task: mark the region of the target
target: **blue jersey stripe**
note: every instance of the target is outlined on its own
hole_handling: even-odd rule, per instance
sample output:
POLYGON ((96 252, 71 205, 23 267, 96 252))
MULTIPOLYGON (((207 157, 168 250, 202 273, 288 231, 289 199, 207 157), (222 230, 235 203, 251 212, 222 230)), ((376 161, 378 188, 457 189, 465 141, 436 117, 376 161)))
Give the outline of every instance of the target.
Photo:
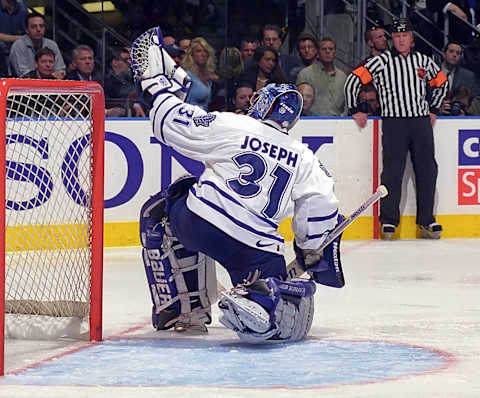
POLYGON ((307 218, 307 221, 310 222, 319 222, 328 220, 334 218, 338 213, 338 208, 335 212, 329 215, 321 217, 311 217, 307 218))
MULTIPOLYGON (((206 180, 201 182, 203 184, 208 185, 215 189, 218 192, 224 197, 229 200, 245 209, 245 210, 250 211, 247 209, 239 202, 234 198, 227 193, 222 190, 214 183, 210 181, 206 180)), ((270 220, 262 217, 254 213, 251 214, 254 215, 254 216, 267 223, 271 226, 276 229, 278 228, 278 225, 273 222, 270 220)))
POLYGON ((322 237, 327 233, 325 232, 321 234, 309 235, 307 235, 307 240, 312 240, 317 239, 322 237))
POLYGON ((166 118, 169 113, 174 109, 182 104, 183 103, 177 103, 165 112, 163 117, 161 121, 160 128, 162 139, 163 142, 166 143, 165 138, 163 132, 163 126, 166 118))
POLYGON ((224 210, 217 205, 204 198, 198 197, 193 186, 190 190, 195 196, 198 199, 208 206, 212 209, 216 211, 237 225, 245 230, 263 237, 277 241, 283 244, 285 240, 276 236, 265 233, 254 229, 248 225, 233 217, 224 210))
MULTIPOLYGON (((154 123, 153 129, 155 132, 155 123, 157 114, 162 105, 169 99, 173 96, 169 95, 165 98, 164 98, 158 106, 157 108, 156 106, 155 113, 153 119, 152 119, 154 123)), ((162 141, 164 137, 162 132, 162 141)))

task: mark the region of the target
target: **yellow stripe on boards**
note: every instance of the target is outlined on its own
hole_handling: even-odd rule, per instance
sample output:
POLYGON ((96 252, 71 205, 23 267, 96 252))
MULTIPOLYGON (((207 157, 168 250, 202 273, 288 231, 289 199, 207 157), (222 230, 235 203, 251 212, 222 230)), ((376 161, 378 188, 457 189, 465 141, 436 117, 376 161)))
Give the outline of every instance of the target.
POLYGON ((89 246, 89 235, 88 230, 89 226, 85 224, 65 224, 61 225, 42 225, 20 226, 11 226, 6 228, 6 251, 43 250, 55 250, 85 248, 89 246))
MULTIPOLYGON (((437 222, 441 223, 444 230, 442 234, 442 238, 480 238, 480 215, 442 215, 437 217, 437 222)), ((140 245, 139 236, 139 227, 138 222, 124 222, 120 223, 106 223, 104 227, 104 247, 127 246, 135 246, 140 245)), ((347 228, 343 236, 344 240, 365 240, 372 239, 373 235, 373 216, 364 216, 359 218, 347 228)), ((420 233, 415 223, 415 216, 402 216, 400 226, 398 227, 394 238, 401 239, 413 239, 420 237, 420 233)), ((285 219, 281 224, 278 231, 283 235, 286 241, 293 241, 293 233, 291 229, 291 219, 285 219)))

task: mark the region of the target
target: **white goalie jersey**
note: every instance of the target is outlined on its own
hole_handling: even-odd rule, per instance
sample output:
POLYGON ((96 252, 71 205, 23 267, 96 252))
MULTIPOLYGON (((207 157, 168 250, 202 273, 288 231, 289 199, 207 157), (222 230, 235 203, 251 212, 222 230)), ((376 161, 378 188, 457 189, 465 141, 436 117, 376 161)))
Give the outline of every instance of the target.
POLYGON ((203 109, 183 102, 174 95, 166 93, 156 97, 150 116, 155 136, 164 143, 183 155, 203 163, 206 169, 188 194, 187 205, 190 210, 234 238, 249 246, 273 253, 284 254, 284 239, 277 229, 282 220, 293 215, 292 226, 298 246, 305 249, 316 249, 322 243, 326 233, 337 225, 338 201, 333 191, 333 180, 324 169, 311 150, 297 140, 268 125, 248 116, 225 112, 206 113, 203 109))

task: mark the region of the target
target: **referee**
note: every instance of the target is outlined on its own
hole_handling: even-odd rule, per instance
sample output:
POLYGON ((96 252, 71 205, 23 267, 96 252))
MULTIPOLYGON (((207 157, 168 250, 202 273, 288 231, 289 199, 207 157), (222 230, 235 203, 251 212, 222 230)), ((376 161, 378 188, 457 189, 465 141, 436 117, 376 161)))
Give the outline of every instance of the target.
POLYGON ((384 239, 391 239, 400 221, 400 210, 401 188, 407 155, 410 151, 415 176, 417 208, 416 222, 421 229, 422 237, 440 239, 442 228, 435 220, 433 213, 434 197, 437 175, 437 165, 434 154, 433 126, 448 88, 448 79, 431 58, 414 50, 414 39, 411 25, 407 19, 397 19, 392 26, 392 40, 394 48, 370 59, 366 64, 353 70, 347 79, 344 88, 348 110, 361 129, 366 125, 367 115, 357 107, 357 99, 362 85, 372 82, 378 91, 382 118, 383 169, 380 180, 388 189, 389 195, 380 202, 380 221, 382 225, 382 234, 384 239))

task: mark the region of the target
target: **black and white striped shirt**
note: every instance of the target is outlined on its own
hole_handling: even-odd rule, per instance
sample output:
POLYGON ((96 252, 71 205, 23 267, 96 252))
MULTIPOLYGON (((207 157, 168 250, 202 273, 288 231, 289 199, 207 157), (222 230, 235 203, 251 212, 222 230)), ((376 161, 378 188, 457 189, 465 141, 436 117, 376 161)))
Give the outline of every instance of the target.
POLYGON ((347 106, 351 114, 356 113, 357 99, 362 85, 372 82, 378 93, 382 117, 423 117, 433 113, 438 114, 443 100, 448 90, 448 80, 440 68, 430 57, 415 51, 410 52, 407 56, 403 56, 394 49, 370 59, 366 64, 355 69, 347 78, 344 88, 347 106), (431 98, 427 102, 427 84, 432 88, 431 98))

